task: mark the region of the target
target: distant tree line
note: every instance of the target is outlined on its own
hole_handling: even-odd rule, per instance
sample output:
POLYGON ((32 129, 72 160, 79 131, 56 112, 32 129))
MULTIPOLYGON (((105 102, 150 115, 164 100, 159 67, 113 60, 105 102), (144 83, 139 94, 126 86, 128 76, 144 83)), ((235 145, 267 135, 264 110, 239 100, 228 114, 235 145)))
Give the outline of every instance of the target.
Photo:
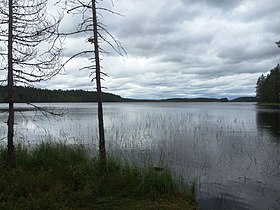
POLYGON ((226 98, 216 99, 218 98, 173 98, 169 99, 166 99, 161 101, 172 102, 226 102, 230 101, 226 98))
POLYGON ((236 98, 232 100, 229 101, 231 102, 257 102, 257 101, 256 97, 240 97, 236 98))
MULTIPOLYGON (((96 92, 92 91, 76 90, 54 90, 40 89, 31 87, 27 87, 17 86, 14 88, 15 96, 15 101, 16 103, 25 102, 31 102, 35 103, 46 102, 96 102, 96 92)), ((102 95, 103 97, 103 101, 108 102, 119 102, 123 101, 121 97, 120 96, 109 93, 104 93, 102 95)), ((0 86, 0 102, 5 103, 3 102, 7 103, 7 98, 8 90, 7 86, 0 86)))
MULTIPOLYGON (((54 90, 42 89, 31 87, 15 86, 14 93, 15 91, 15 103, 23 103, 27 102, 34 103, 70 102, 97 102, 96 95, 96 91, 74 90, 54 90)), ((103 92, 102 95, 104 102, 256 102, 256 97, 241 97, 230 100, 226 98, 219 98, 221 99, 215 98, 172 98, 159 100, 137 99, 133 99, 123 98, 120 96, 111 93, 107 93, 103 92)), ((8 92, 7 86, 0 86, 0 103, 7 103, 7 90, 8 92)))
POLYGON ((280 68, 279 63, 274 69, 270 70, 270 73, 269 73, 265 76, 266 75, 262 75, 258 78, 256 88, 256 93, 257 101, 260 103, 279 103, 280 101, 280 68))

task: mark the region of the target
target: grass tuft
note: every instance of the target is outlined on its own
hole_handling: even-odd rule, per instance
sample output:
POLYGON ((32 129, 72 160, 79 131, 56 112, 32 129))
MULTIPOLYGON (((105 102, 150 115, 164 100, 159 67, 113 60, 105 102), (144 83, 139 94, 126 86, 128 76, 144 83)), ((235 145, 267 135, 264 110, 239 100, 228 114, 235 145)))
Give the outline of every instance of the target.
POLYGON ((21 145, 17 145, 15 149, 16 153, 16 166, 11 169, 4 168, 4 160, 7 152, 5 148, 0 148, 0 165, 1 169, 0 176, 0 209, 100 209, 190 209, 197 209, 194 193, 186 191, 182 192, 177 188, 170 171, 166 169, 160 170, 155 170, 155 168, 140 168, 136 166, 125 164, 118 159, 109 157, 105 173, 99 173, 99 163, 97 159, 90 156, 82 145, 68 145, 61 143, 42 143, 29 150, 21 145))

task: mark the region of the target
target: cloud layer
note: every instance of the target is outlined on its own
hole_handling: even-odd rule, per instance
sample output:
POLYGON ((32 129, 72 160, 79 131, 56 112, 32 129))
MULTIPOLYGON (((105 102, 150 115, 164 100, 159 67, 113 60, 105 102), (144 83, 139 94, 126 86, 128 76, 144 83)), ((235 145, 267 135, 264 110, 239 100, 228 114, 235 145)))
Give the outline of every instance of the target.
MULTIPOLYGON (((114 1, 114 7, 112 8, 110 1, 103 1, 101 6, 109 7, 125 16, 122 17, 105 12, 100 19, 117 39, 121 41, 127 52, 127 57, 122 58, 112 51, 110 55, 105 55, 102 59, 103 70, 110 75, 102 84, 107 87, 107 91, 126 97, 133 98, 158 99, 176 97, 225 97, 232 98, 240 96, 254 96, 257 78, 271 69, 279 62, 280 51, 274 43, 280 39, 279 21, 280 17, 280 5, 271 0, 229 0, 225 1, 219 0, 151 0, 147 1, 133 0, 114 1)), ((87 58, 80 58, 73 61, 66 66, 65 72, 47 83, 41 83, 40 87, 68 89, 94 89, 94 84, 90 80, 88 71, 78 71, 81 66, 90 64, 87 58)), ((69 56, 81 49, 92 48, 85 41, 87 37, 79 36, 66 40, 66 49, 65 56, 69 56)), ((63 28, 68 29, 74 26, 73 18, 67 16, 63 23, 63 28)), ((107 50, 111 50, 106 46, 101 46, 107 50)))

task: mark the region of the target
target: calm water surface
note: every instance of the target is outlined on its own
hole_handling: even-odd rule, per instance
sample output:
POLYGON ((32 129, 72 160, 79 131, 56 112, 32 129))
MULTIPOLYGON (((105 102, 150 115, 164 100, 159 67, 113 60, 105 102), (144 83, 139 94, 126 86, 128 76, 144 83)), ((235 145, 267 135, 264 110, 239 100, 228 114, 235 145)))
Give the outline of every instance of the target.
MULTIPOLYGON (((197 198, 202 209, 280 209, 280 109, 266 108, 257 106, 252 103, 104 103, 104 115, 107 147, 110 152, 118 155, 127 160, 140 162, 144 164, 167 165, 173 170, 175 175, 183 179, 187 182, 196 182, 197 198)), ((22 111, 16 113, 15 138, 17 142, 30 145, 46 139, 61 140, 73 143, 83 143, 91 149, 95 149, 97 145, 97 105, 93 103, 59 103, 55 104, 39 104, 50 111, 65 112, 63 117, 45 117, 43 113, 33 110, 29 110, 27 106, 22 104, 16 104, 22 111)), ((5 143, 7 112, 0 112, 0 142, 5 143)), ((5 108, 6 104, 0 104, 0 108, 5 108)))

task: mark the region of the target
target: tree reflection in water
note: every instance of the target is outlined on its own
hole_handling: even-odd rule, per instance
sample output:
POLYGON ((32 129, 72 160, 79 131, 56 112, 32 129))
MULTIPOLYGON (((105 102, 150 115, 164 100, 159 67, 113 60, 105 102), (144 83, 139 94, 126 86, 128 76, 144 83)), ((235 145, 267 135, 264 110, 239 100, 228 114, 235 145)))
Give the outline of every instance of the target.
POLYGON ((271 107, 265 108, 261 107, 263 108, 258 108, 256 114, 257 112, 257 117, 256 115, 258 129, 263 130, 270 132, 273 136, 277 137, 276 139, 280 137, 280 109, 272 108, 271 107))

